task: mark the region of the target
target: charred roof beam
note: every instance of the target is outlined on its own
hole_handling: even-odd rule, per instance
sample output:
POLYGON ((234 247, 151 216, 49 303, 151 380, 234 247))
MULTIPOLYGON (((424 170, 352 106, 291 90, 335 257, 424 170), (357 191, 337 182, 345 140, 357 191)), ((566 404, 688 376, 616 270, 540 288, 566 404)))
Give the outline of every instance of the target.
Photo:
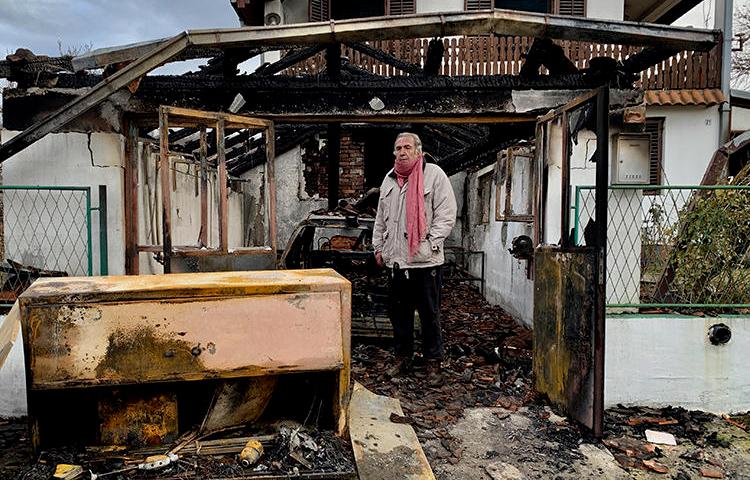
POLYGON ((346 46, 386 64, 394 67, 411 75, 424 75, 424 70, 418 65, 407 62, 397 58, 381 50, 376 49, 362 42, 345 42, 346 46))

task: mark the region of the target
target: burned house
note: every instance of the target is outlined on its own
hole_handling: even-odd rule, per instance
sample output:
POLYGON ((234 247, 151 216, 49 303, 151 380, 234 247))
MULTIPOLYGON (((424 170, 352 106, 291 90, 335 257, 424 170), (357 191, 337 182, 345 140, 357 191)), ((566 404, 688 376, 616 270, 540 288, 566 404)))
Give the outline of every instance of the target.
MULTIPOLYGON (((723 347, 708 346, 702 319, 680 318, 691 329, 668 340, 677 320, 644 314, 644 308, 689 308, 692 301, 665 296, 643 302, 643 285, 658 286, 669 265, 654 273, 643 266, 645 252, 671 250, 662 240, 647 243, 641 235, 650 196, 660 197, 666 183, 698 183, 729 128, 723 107, 727 94, 719 74, 727 66, 719 31, 668 26, 697 2, 636 1, 610 2, 527 2, 531 11, 499 10, 517 2, 365 2, 356 11, 346 2, 242 1, 231 2, 246 28, 181 33, 170 39, 97 51, 72 59, 27 58, 6 60, 1 66, 16 86, 4 91, 3 178, 5 185, 106 185, 106 236, 91 234, 88 273, 148 274, 193 268, 211 254, 232 257, 227 265, 271 266, 295 226, 313 210, 337 207, 339 199, 359 197, 379 182, 390 164, 392 140, 399 129, 419 132, 428 151, 450 176, 463 208, 451 242, 460 249, 462 266, 482 280, 485 296, 540 332, 537 369, 539 387, 597 431, 605 402, 675 402, 719 411, 747 406, 740 394, 749 382, 733 361, 746 341, 742 335, 723 347), (684 341, 703 352, 702 360, 729 359, 728 371, 702 373, 695 362, 665 382, 657 370, 632 389, 633 360, 649 348, 631 326, 637 323, 668 338, 654 355, 694 356, 679 344, 684 341), (539 325, 572 322, 585 339, 569 358, 555 357, 551 351, 570 346, 539 325), (148 75, 157 65, 188 58, 208 58, 201 70, 178 76, 148 75), (253 57, 262 57, 262 65, 251 74, 237 74, 238 65, 253 57), (581 373, 563 386, 557 382, 571 371, 581 373)), ((746 316, 724 320, 735 332, 747 330, 746 316)), ((692 202, 690 195, 673 204, 676 211, 692 202)), ((92 200, 102 209, 101 198, 92 190, 92 200)), ((53 264, 36 264, 35 268, 61 269, 53 264)), ((674 226, 659 222, 660 233, 674 226)), ((743 308, 735 299, 725 305, 743 308)), ((6 238, 6 257, 13 247, 6 238)))

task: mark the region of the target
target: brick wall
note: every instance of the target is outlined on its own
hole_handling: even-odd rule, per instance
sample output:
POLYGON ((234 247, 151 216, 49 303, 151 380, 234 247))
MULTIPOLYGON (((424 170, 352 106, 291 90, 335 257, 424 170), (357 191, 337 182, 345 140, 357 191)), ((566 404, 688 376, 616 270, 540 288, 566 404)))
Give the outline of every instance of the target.
MULTIPOLYGON (((344 198, 355 198, 363 194, 365 189, 364 170, 364 156, 365 144, 364 140, 351 132, 342 132, 341 139, 339 174, 339 197, 344 198)), ((328 190, 328 178, 327 167, 328 163, 326 146, 320 148, 317 140, 313 138, 303 144, 303 152, 302 159, 304 166, 305 189, 308 195, 313 196, 317 194, 323 198, 327 198, 328 190)))
POLYGON ((359 139, 351 134, 342 132, 341 141, 340 164, 340 198, 355 198, 364 193, 364 155, 365 143, 363 139, 359 139))

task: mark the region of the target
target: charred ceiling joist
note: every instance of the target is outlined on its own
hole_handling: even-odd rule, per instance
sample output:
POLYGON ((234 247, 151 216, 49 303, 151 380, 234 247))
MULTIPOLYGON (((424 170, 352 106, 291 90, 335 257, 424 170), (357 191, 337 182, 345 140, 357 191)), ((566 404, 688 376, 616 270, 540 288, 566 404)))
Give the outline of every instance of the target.
POLYGON ((708 50, 719 42, 720 33, 716 31, 590 19, 586 19, 502 10, 495 10, 490 12, 425 14, 377 19, 356 19, 336 22, 287 25, 275 27, 226 29, 183 32, 170 39, 146 43, 124 49, 110 49, 104 52, 96 51, 74 61, 74 67, 94 68, 118 62, 132 62, 62 108, 31 126, 4 144, 0 146, 0 163, 51 132, 57 131, 81 115, 105 101, 109 96, 158 67, 176 58, 190 48, 219 48, 223 50, 273 46, 304 45, 338 42, 352 42, 404 38, 421 38, 438 36, 490 34, 531 36, 537 38, 571 39, 588 41, 696 50, 708 50))

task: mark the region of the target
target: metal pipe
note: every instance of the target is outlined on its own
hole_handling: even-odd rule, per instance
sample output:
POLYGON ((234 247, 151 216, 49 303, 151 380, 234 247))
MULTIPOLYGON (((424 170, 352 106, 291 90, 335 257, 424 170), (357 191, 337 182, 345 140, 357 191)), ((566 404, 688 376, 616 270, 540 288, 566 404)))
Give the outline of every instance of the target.
POLYGON ((92 223, 91 214, 92 210, 91 205, 91 190, 89 187, 85 187, 86 197, 86 212, 87 234, 87 268, 88 276, 93 276, 93 259, 92 236, 92 223))
POLYGON ((715 0, 715 11, 714 28, 722 31, 721 54, 721 90, 727 100, 719 105, 719 131, 718 146, 721 147, 729 140, 731 124, 731 107, 729 99, 731 98, 730 83, 732 40, 733 36, 732 29, 733 5, 733 0, 715 0))

